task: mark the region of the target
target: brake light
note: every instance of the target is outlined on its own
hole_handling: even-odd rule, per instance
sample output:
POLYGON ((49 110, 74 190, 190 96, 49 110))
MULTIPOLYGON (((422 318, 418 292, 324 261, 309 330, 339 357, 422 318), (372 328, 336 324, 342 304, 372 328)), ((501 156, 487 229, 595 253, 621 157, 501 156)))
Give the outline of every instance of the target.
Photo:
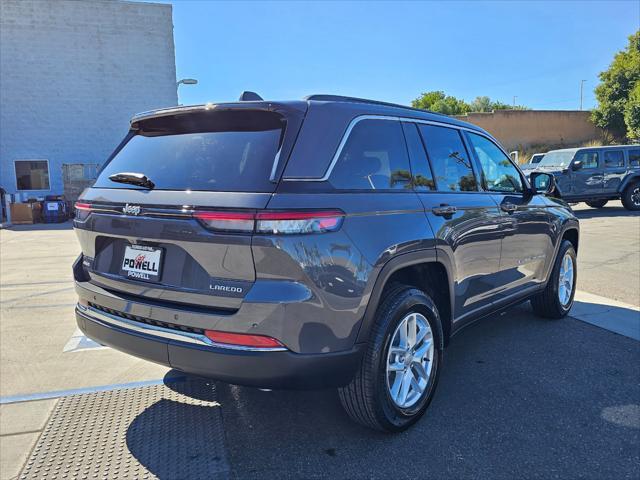
POLYGON ((237 212, 223 212, 197 211, 193 213, 194 218, 198 219, 206 228, 217 231, 253 233, 280 234, 294 234, 321 233, 335 231, 341 227, 345 214, 339 210, 322 210, 320 211, 266 211, 257 213, 237 212))
POLYGON ((75 218, 79 221, 84 221, 90 215, 91 211, 91 204, 79 202, 74 203, 75 213, 75 218))
POLYGON ((254 228, 254 213, 230 212, 219 212, 197 211, 192 215, 198 220, 207 228, 212 230, 236 232, 253 232, 254 228))
POLYGON ((289 234, 320 233, 338 230, 342 223, 344 216, 343 212, 336 210, 329 211, 271 212, 261 212, 256 215, 256 233, 289 234))
POLYGON ((216 343, 245 347, 256 348, 284 348, 284 345, 274 338, 268 336, 247 334, 233 333, 210 330, 205 330, 205 336, 216 343))

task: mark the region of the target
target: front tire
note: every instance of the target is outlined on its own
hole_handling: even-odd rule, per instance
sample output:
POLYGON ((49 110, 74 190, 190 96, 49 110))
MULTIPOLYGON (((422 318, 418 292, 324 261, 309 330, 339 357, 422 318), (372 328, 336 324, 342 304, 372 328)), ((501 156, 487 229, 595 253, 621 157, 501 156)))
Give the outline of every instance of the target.
POLYGON ((555 260, 551 275, 544 290, 530 299, 535 314, 544 318, 557 319, 565 317, 569 312, 573 304, 576 287, 577 277, 577 259, 575 250, 572 244, 567 240, 563 240, 555 260))
POLYGON ((596 201, 591 201, 585 202, 587 205, 593 208, 603 208, 608 202, 608 200, 594 200, 596 201))
POLYGON ((635 182, 628 186, 624 191, 621 198, 623 206, 628 210, 633 211, 640 210, 640 182, 635 182))
POLYGON ((339 398, 348 415, 355 421, 367 427, 387 432, 398 432, 406 429, 419 420, 431 402, 438 380, 443 358, 443 334, 439 314, 434 302, 422 291, 406 286, 396 286, 387 293, 377 311, 369 342, 359 370, 349 385, 339 389, 339 398))

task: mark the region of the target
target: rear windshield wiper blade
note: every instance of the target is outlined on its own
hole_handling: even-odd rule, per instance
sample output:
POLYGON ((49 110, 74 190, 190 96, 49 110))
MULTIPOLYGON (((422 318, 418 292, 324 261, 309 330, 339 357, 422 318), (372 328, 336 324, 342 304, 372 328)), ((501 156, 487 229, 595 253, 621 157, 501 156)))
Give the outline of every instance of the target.
POLYGON ((114 182, 121 183, 130 184, 150 189, 154 189, 155 185, 146 175, 140 173, 130 172, 121 172, 109 176, 109 179, 114 182))

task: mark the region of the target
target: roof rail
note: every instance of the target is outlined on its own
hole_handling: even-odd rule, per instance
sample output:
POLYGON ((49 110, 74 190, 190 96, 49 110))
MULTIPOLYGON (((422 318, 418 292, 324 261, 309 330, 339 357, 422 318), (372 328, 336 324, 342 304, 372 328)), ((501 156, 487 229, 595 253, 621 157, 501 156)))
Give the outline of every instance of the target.
POLYGON ((309 100, 333 102, 340 102, 363 103, 399 108, 428 113, 438 115, 447 116, 447 115, 440 113, 399 104, 355 97, 325 94, 313 94, 303 98, 303 100, 309 101, 309 100))

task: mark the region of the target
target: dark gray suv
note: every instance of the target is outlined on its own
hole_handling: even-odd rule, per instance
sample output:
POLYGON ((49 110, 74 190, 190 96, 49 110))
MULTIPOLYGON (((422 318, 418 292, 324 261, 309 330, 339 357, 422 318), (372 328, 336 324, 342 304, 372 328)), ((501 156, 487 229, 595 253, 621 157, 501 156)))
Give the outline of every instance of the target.
MULTIPOLYGON (((308 388, 339 387, 341 401, 351 417, 364 425, 387 431, 400 431, 415 422, 424 412, 432 398, 442 366, 443 350, 454 334, 474 320, 530 299, 535 312, 547 318, 562 318, 571 309, 576 282, 576 255, 579 237, 578 222, 566 204, 535 189, 491 136, 478 127, 441 115, 380 102, 316 94, 302 101, 276 102, 258 100, 165 109, 139 115, 132 119, 130 132, 104 166, 96 182, 77 203, 74 225, 83 251, 73 267, 78 296, 77 321, 83 332, 97 342, 176 369, 230 383, 267 388, 308 388)), ((536 172, 533 183, 553 187, 553 176, 536 172)))

